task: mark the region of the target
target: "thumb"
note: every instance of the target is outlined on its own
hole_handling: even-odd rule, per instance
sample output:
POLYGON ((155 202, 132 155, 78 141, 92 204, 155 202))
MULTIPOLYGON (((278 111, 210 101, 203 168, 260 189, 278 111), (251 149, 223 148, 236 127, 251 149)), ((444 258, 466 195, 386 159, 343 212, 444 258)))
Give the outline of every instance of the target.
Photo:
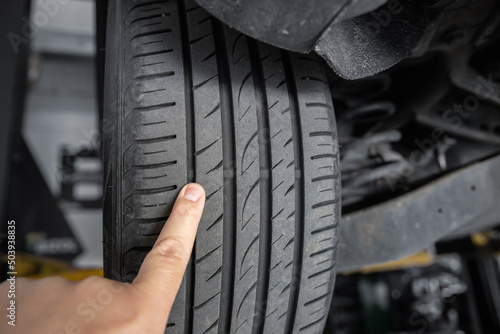
POLYGON ((202 186, 192 183, 183 187, 179 194, 169 217, 152 249, 146 257, 135 280, 132 284, 145 294, 147 303, 165 315, 165 324, 179 288, 191 254, 199 222, 202 216, 205 200, 205 192, 202 186))

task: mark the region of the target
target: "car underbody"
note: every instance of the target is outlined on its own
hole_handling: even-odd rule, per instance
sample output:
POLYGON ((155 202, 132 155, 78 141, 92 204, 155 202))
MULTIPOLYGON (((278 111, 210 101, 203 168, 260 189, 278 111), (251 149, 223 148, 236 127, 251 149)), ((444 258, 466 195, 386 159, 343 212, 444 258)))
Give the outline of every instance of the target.
MULTIPOLYGON (((495 157, 500 151, 500 128, 499 39, 500 5, 494 0, 372 1, 325 0, 309 1, 295 1, 292 6, 286 1, 243 1, 235 2, 198 0, 199 5, 230 26, 258 40, 289 50, 302 53, 318 52, 332 69, 328 74, 336 114, 341 157, 343 229, 340 244, 339 267, 350 270, 397 259, 430 247, 437 241, 447 237, 459 236, 494 225, 498 216, 495 205, 485 205, 496 198, 499 188, 495 157), (467 191, 473 191, 474 201, 484 205, 458 206, 453 204, 464 198, 470 200, 467 191), (487 180, 480 186, 473 184, 475 178, 487 180), (363 245, 354 253, 341 250, 363 245), (375 216, 380 223, 375 224, 365 218, 375 216), (446 202, 431 210, 428 203, 441 203, 446 202), (415 242, 403 242, 411 235, 415 242), (449 196, 450 192, 457 195, 455 200, 449 196)), ((107 1, 99 1, 98 6, 98 26, 104 32, 107 1)), ((102 32, 99 37, 102 46, 105 40, 102 32)), ((104 55, 103 51, 100 56, 102 66, 104 55)))

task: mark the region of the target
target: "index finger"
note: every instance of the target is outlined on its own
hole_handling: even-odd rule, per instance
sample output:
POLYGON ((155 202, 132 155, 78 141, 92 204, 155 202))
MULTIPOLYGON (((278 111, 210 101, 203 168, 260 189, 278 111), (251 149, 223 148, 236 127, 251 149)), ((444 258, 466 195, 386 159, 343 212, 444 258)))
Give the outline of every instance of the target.
POLYGON ((205 193, 203 187, 194 182, 183 187, 178 196, 171 213, 151 251, 147 255, 136 278, 132 284, 146 294, 146 299, 156 308, 160 307, 165 315, 165 323, 179 288, 191 254, 199 222, 201 218, 205 201, 205 193))

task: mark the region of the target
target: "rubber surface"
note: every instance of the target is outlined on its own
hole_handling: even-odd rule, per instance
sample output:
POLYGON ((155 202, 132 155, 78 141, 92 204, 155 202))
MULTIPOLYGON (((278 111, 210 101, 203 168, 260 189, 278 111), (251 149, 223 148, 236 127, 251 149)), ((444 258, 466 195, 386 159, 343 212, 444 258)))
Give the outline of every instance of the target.
POLYGON ((111 2, 108 21, 105 112, 104 151, 106 164, 105 187, 105 276, 131 282, 166 220, 178 191, 187 182, 198 182, 206 188, 207 200, 192 258, 167 326, 167 333, 321 333, 325 324, 334 282, 339 213, 340 184, 337 139, 332 103, 322 61, 317 57, 293 54, 257 42, 223 25, 192 2, 123 0, 111 2))

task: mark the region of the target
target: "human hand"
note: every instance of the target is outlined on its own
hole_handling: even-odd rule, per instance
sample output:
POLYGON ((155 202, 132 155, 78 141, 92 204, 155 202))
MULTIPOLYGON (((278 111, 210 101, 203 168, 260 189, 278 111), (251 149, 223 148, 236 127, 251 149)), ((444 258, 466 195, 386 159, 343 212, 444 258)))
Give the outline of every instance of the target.
MULTIPOLYGON (((188 184, 180 191, 170 216, 163 228, 154 246, 145 259, 135 280, 131 284, 118 282, 95 276, 76 283, 57 277, 34 280, 16 278, 16 327, 8 325, 8 318, 4 316, 0 323, 0 333, 84 334, 88 333, 97 334, 104 333, 109 334, 164 333, 170 311, 178 291, 192 251, 198 225, 201 218, 205 201, 205 193, 202 187, 196 184, 188 184)), ((5 312, 10 303, 7 299, 8 286, 6 282, 0 285, 0 307, 5 312)))

